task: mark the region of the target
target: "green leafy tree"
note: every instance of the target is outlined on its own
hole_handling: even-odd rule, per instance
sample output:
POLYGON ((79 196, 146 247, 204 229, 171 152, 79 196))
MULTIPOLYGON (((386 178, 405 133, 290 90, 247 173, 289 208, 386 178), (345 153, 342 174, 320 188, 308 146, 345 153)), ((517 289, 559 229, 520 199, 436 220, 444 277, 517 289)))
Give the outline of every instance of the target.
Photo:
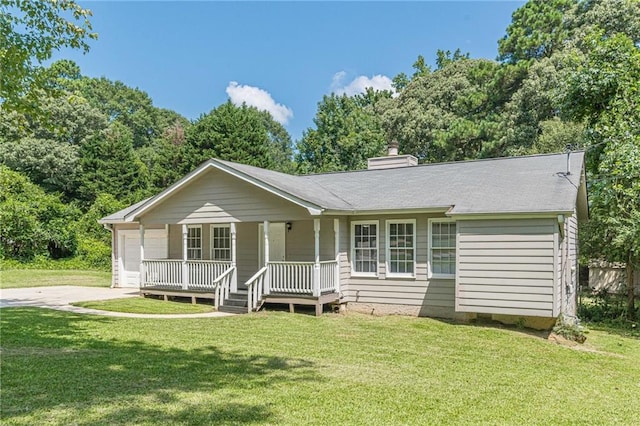
POLYGON ((589 47, 589 53, 583 58, 578 57, 576 70, 568 82, 566 102, 567 109, 576 117, 586 119, 588 134, 594 149, 590 150, 591 186, 591 217, 584 249, 588 256, 627 263, 628 317, 634 317, 634 274, 640 263, 640 49, 631 38, 623 34, 607 37, 602 31, 587 38, 586 43, 589 47))
POLYGON ((55 195, 46 194, 41 188, 30 182, 28 178, 19 173, 0 165, 0 253, 3 257, 25 260, 31 259, 37 255, 47 254, 53 258, 67 257, 74 253, 76 246, 76 235, 72 225, 78 216, 78 211, 71 205, 62 203, 55 195))
POLYGON ((31 181, 39 185, 49 192, 64 192, 70 199, 77 190, 79 175, 79 160, 78 147, 46 139, 24 138, 17 141, 0 143, 0 163, 29 177, 31 181))
POLYGON ((566 23, 566 16, 577 5, 577 0, 531 0, 513 13, 512 22, 508 27, 505 36, 498 42, 499 59, 504 62, 515 63, 519 61, 549 57, 557 51, 562 49, 565 41, 571 35, 566 23))
POLYGON ((391 92, 377 92, 370 89, 365 93, 352 96, 332 94, 324 97, 318 105, 318 110, 314 119, 316 129, 308 129, 303 135, 297 146, 297 153, 298 172, 302 173, 353 170, 366 168, 368 158, 384 155, 387 142, 382 126, 380 114, 376 110, 376 105, 382 100, 391 98, 391 92))
POLYGON ((86 203, 92 203, 99 194, 110 194, 120 200, 135 202, 149 195, 148 178, 148 171, 133 148, 131 131, 123 125, 115 122, 98 134, 86 139, 80 149, 81 181, 81 199, 86 203))
POLYGON ((184 165, 187 170, 191 170, 210 158, 217 158, 265 168, 287 172, 292 170, 292 150, 290 137, 284 127, 275 121, 269 113, 245 105, 237 106, 228 101, 210 112, 199 117, 186 132, 186 144, 184 148, 185 159, 184 165))
POLYGON ((40 64, 50 59, 54 51, 64 47, 89 51, 88 40, 97 38, 97 34, 93 32, 90 21, 91 11, 81 7, 73 0, 43 1, 0 0, 0 71, 0 99, 11 109, 19 109, 34 112, 38 97, 33 95, 33 89, 41 86, 44 81, 40 64))
POLYGON ((500 67, 498 63, 486 60, 458 59, 429 74, 411 81, 398 97, 385 105, 383 116, 383 125, 390 139, 398 139, 402 153, 412 154, 425 162, 445 161, 478 158, 488 149, 487 145, 498 138, 500 104, 496 103, 493 80, 500 67))

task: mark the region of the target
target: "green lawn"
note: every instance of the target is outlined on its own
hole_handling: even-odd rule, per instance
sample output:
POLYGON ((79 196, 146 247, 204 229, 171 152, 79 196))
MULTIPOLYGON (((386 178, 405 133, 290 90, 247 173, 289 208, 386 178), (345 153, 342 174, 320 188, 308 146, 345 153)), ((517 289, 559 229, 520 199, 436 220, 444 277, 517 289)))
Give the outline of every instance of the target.
POLYGON ((393 425, 413 424, 636 424, 640 414, 640 340, 593 330, 582 350, 557 345, 519 330, 466 325, 455 325, 431 319, 326 314, 318 318, 309 315, 274 312, 210 319, 133 319, 80 315, 43 309, 3 308, 0 317, 2 328, 1 411, 2 424, 288 424, 292 425, 325 424, 393 425))
POLYGON ((111 272, 76 270, 48 270, 26 269, 10 269, 0 271, 0 289, 8 288, 33 287, 68 285, 102 287, 109 287, 111 284, 111 272))
POLYGON ((213 306, 200 304, 194 305, 189 303, 169 301, 148 298, 137 297, 131 298, 114 299, 101 301, 91 301, 74 303, 73 305, 88 308, 109 311, 148 314, 180 314, 203 313, 213 311, 213 306))

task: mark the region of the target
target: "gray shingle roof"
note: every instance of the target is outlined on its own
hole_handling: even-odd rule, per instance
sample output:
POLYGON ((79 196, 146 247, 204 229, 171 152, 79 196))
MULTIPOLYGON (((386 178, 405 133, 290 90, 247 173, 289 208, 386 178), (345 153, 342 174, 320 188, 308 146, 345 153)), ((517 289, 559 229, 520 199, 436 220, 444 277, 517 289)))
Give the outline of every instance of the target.
MULTIPOLYGON (((552 154, 432 164, 401 168, 295 176, 222 160, 209 160, 193 173, 197 173, 209 167, 221 165, 249 178, 326 210, 349 212, 415 209, 431 209, 442 208, 452 214, 487 214, 572 212, 575 206, 584 160, 584 152, 575 152, 570 155, 570 174, 566 174, 567 168, 567 154, 552 154)), ((122 221, 129 215, 161 194, 101 219, 102 224, 122 221)), ((171 191, 176 185, 162 192, 171 191)))

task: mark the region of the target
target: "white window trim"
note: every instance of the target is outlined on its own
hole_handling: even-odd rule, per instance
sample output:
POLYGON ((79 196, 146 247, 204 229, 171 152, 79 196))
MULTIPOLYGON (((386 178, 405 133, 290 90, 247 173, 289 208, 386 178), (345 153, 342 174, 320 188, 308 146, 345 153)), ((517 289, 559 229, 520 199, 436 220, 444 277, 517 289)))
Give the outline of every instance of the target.
POLYGON ((224 250, 228 250, 229 254, 229 260, 219 260, 214 258, 214 228, 226 228, 230 230, 230 224, 210 224, 209 237, 209 249, 210 247, 209 259, 216 261, 227 262, 231 262, 232 253, 231 252, 231 235, 229 231, 229 248, 224 250))
POLYGON ((350 238, 351 242, 351 277, 378 277, 378 272, 380 251, 379 236, 380 229, 378 220, 364 220, 360 221, 352 221, 350 226, 351 236, 350 238), (355 269, 355 225, 365 225, 367 224, 372 225, 376 225, 376 271, 372 273, 373 272, 357 272, 355 269))
POLYGON ((416 219, 391 219, 386 221, 385 256, 386 277, 395 278, 415 278, 416 274, 416 219), (390 224, 413 224, 413 273, 395 273, 391 272, 390 261, 390 253, 391 249, 390 244, 390 224))
MULTIPOLYGON (((200 257, 198 258, 189 258, 187 254, 187 260, 202 260, 203 258, 203 240, 202 225, 187 225, 187 229, 200 229, 200 248, 199 246, 200 253, 200 257)), ((187 253, 191 250, 197 250, 194 248, 189 248, 187 243, 187 253)), ((189 239, 188 232, 187 234, 187 240, 189 239)))
MULTIPOLYGON (((432 218, 428 220, 428 274, 428 278, 441 279, 455 279, 457 274, 439 274, 433 273, 432 262, 432 224, 437 223, 454 223, 457 221, 455 219, 447 218, 432 218)), ((458 226, 456 226, 456 242, 455 246, 456 256, 456 264, 457 262, 457 255, 458 251, 457 242, 458 226)), ((456 271, 457 269, 457 263, 456 265, 456 271)))

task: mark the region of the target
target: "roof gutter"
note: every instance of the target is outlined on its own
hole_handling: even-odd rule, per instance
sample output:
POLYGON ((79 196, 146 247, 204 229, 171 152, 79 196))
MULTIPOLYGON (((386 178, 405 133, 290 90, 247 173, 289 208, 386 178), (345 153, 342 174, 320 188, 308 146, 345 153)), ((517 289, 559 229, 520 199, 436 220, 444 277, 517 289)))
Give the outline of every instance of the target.
POLYGON ((326 209, 323 214, 326 215, 338 215, 345 216, 343 215, 354 216, 372 215, 381 214, 408 214, 431 213, 447 213, 453 206, 440 206, 442 207, 424 208, 402 209, 373 209, 367 210, 345 209, 326 209))

